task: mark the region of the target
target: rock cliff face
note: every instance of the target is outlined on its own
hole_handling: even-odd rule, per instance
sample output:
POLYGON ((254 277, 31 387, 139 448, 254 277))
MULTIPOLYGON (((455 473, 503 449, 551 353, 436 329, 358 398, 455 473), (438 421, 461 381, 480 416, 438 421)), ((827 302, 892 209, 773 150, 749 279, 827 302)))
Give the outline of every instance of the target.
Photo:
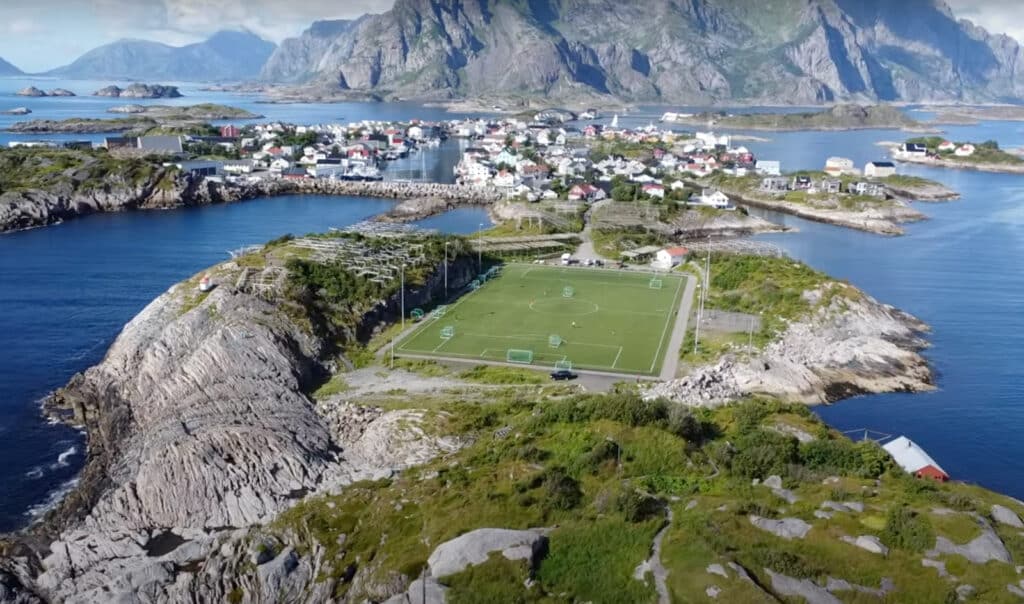
MULTIPOLYGON (((424 415, 409 411, 365 411, 346 405, 316 406, 306 395, 324 374, 338 350, 332 337, 314 332, 276 301, 284 290, 284 279, 268 280, 231 262, 212 269, 218 288, 203 296, 192 282, 181 283, 153 302, 125 327, 101 364, 74 378, 48 405, 69 412, 89 430, 89 457, 78 488, 33 531, 35 543, 52 543, 35 555, 21 550, 0 559, 0 596, 29 598, 32 590, 54 600, 83 602, 136 601, 223 601, 240 586, 268 601, 313 589, 319 552, 300 557, 293 551, 272 545, 250 551, 257 527, 311 492, 331 492, 355 480, 379 478, 459 446, 417 428, 424 415), (260 566, 257 573, 239 571, 245 563, 260 566), (244 284, 276 282, 271 290, 244 284)), ((410 297, 422 304, 442 286, 436 275, 410 297)), ((472 279, 473 271, 456 263, 448 277, 460 287, 472 279)), ((363 316, 376 317, 395 311, 396 300, 379 303, 363 316)))
POLYGON ((397 0, 392 10, 329 31, 316 25, 297 39, 285 42, 269 61, 264 79, 294 81, 302 78, 356 92, 424 98, 444 98, 489 95, 505 97, 544 96, 577 100, 605 95, 636 100, 701 103, 722 100, 805 103, 849 99, 900 100, 1007 100, 1024 98, 1024 70, 1020 46, 1007 36, 995 35, 955 17, 942 0, 911 0, 897 5, 883 0, 787 0, 766 5, 750 0, 670 0, 607 2, 600 0, 546 0, 523 2, 496 0, 397 0))
MULTIPOLYGON (((828 403, 865 393, 906 392, 926 391, 933 389, 931 370, 918 352, 928 344, 920 336, 928 327, 914 317, 858 292, 852 295, 834 295, 828 304, 820 305, 811 316, 793 323, 762 352, 747 360, 729 355, 716 365, 697 368, 685 378, 656 385, 649 390, 650 397, 661 396, 690 405, 701 406, 718 405, 750 395, 765 394, 788 400, 813 404, 828 403)), ((831 283, 818 290, 806 292, 804 296, 816 304, 837 288, 848 293, 855 291, 843 284, 831 283)))

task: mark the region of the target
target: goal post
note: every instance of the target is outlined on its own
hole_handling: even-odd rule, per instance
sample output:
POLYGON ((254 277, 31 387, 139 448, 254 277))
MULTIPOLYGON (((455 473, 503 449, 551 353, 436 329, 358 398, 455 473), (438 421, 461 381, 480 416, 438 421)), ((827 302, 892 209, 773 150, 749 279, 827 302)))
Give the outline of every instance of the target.
POLYGON ((445 316, 447 312, 448 307, 445 305, 441 305, 434 309, 431 315, 435 318, 440 318, 445 316))
POLYGON ((423 319, 425 314, 423 310, 419 308, 414 308, 410 315, 413 320, 418 321, 423 319))
POLYGON ((549 335, 549 348, 559 348, 564 342, 562 338, 558 335, 549 335))
POLYGON ((573 363, 567 359, 563 359, 556 362, 553 368, 557 371, 563 371, 561 370, 570 371, 573 369, 573 363))
POLYGON ((575 296, 575 292, 574 288, 570 286, 566 286, 563 290, 563 297, 566 298, 572 298, 575 296))
POLYGON ((441 339, 448 340, 454 337, 455 333, 454 326, 446 326, 441 329, 440 335, 441 339))
POLYGON ((663 283, 662 279, 656 278, 652 278, 649 283, 649 288, 652 289, 659 290, 663 288, 663 283))
POLYGON ((519 364, 533 364, 533 353, 531 350, 509 349, 507 351, 507 362, 519 364))

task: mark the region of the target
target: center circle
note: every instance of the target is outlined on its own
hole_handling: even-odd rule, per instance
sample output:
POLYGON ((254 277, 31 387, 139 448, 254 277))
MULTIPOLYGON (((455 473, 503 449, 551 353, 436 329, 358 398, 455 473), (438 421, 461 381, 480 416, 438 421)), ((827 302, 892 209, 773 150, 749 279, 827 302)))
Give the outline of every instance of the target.
POLYGON ((574 316, 584 316, 596 313, 600 310, 599 306, 595 303, 585 300, 573 298, 553 298, 549 297, 532 301, 529 306, 532 311, 551 315, 574 316))

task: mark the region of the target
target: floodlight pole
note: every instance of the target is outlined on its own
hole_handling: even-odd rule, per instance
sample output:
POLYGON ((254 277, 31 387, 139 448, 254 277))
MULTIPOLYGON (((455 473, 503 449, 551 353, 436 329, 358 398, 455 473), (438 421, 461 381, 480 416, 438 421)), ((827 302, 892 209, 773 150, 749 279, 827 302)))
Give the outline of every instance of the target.
POLYGON ((445 301, 447 301, 449 296, 448 285, 448 246, 450 245, 450 241, 445 241, 444 248, 445 257, 444 264, 444 279, 445 297, 445 301))
POLYGON ((400 298, 401 302, 401 322, 402 330, 404 333, 405 325, 405 313, 404 292, 405 288, 404 283, 404 272, 405 266, 403 263, 400 268, 401 288, 400 298))
POLYGON ((482 274, 482 240, 483 228, 484 224, 480 222, 478 229, 478 272, 482 274))

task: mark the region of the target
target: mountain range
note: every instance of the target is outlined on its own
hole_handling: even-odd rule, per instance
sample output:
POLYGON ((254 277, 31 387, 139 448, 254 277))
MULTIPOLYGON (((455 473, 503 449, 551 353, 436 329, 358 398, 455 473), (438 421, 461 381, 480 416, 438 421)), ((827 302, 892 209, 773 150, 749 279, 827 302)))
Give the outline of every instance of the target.
POLYGON ((13 76, 23 75, 23 72, 15 66, 2 58, 0 58, 0 77, 4 77, 13 76))
POLYGON ((188 81, 236 81, 257 78, 261 68, 277 47, 253 33, 238 31, 222 31, 201 42, 179 47, 145 40, 126 39, 102 46, 90 51, 69 65, 50 71, 45 75, 75 79, 94 79, 188 81))
POLYGON ((96 49, 47 75, 74 78, 138 80, 243 81, 298 85, 321 93, 426 100, 473 98, 588 102, 600 99, 693 104, 724 102, 813 104, 838 101, 979 102, 1022 102, 1024 98, 1024 51, 1013 38, 988 32, 966 20, 958 20, 944 0, 657 0, 396 0, 391 10, 353 20, 317 21, 299 36, 274 45, 249 32, 221 32, 200 43, 179 47, 139 40, 123 40, 96 49))
POLYGON ((304 81, 351 91, 422 99, 491 96, 571 98, 607 96, 636 101, 701 103, 724 100, 807 103, 841 100, 909 101, 1017 101, 1024 97, 1024 55, 1014 39, 989 33, 967 21, 958 20, 942 0, 696 0, 397 0, 389 12, 329 27, 315 26, 298 38, 284 42, 271 58, 262 75, 268 81, 304 81))

